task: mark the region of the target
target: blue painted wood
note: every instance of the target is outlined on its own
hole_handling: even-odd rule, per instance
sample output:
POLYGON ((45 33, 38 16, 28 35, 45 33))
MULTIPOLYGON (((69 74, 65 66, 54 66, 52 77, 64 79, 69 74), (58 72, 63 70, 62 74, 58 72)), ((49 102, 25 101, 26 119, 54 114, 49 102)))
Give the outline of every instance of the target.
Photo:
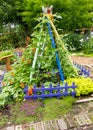
MULTIPOLYGON (((75 86, 65 86, 67 87, 63 86, 61 87, 60 85, 60 89, 57 85, 57 87, 52 87, 51 89, 49 88, 44 88, 44 91, 48 91, 53 90, 51 91, 55 90, 59 90, 57 89, 63 90, 64 89, 68 89, 72 88, 72 89, 77 87, 75 86)), ((42 90, 42 88, 33 88, 33 91, 35 95, 36 93, 37 92, 43 91, 42 90)), ((23 90, 23 92, 28 92, 28 89, 24 89, 26 90, 23 90)))
MULTIPOLYGON (((34 87, 33 92, 35 96, 37 95, 36 91, 37 93, 36 89, 37 91, 36 86, 35 84, 34 87)), ((36 99, 38 98, 33 98, 36 99)))
POLYGON ((53 90, 52 89, 53 87, 51 83, 50 86, 50 98, 52 98, 52 95, 51 97, 53 90))
MULTIPOLYGON (((62 69, 60 63, 60 61, 57 50, 55 53, 56 59, 57 64, 60 76, 61 81, 64 82, 64 77, 62 69)), ((49 22, 47 22, 48 30, 50 36, 50 40, 51 38, 53 48, 56 48, 56 46, 54 38, 52 32, 51 27, 49 22)))
POLYGON ((22 52, 14 52, 16 56, 21 57, 22 56, 22 52))
POLYGON ((60 96, 60 92, 61 94, 60 89, 60 84, 58 84, 58 90, 57 88, 58 91, 58 95, 57 97, 59 100, 60 96))
POLYGON ((41 88, 36 88, 36 85, 34 85, 33 91, 33 95, 29 96, 27 93, 28 91, 28 87, 26 86, 23 91, 23 92, 27 94, 23 97, 26 99, 35 99, 40 98, 45 99, 47 97, 51 98, 54 97, 60 98, 62 96, 66 96, 70 95, 75 96, 76 94, 75 90, 76 86, 75 83, 71 83, 73 84, 70 86, 68 86, 67 82, 64 86, 60 86, 60 85, 59 83, 57 87, 54 87, 51 83, 49 87, 50 88, 45 88, 44 84, 43 83, 41 88), (54 89, 56 92, 57 93, 53 93, 54 89), (38 94, 38 92, 41 92, 41 94, 38 94), (47 90, 49 93, 46 93, 47 90))
MULTIPOLYGON (((42 95, 46 94, 44 92, 44 84, 42 84, 42 95)), ((44 98, 45 97, 41 98, 44 99, 44 98)))
POLYGON ((2 80, 3 82, 4 74, 5 73, 4 71, 2 75, 0 75, 0 94, 2 91, 2 80))
POLYGON ((90 71, 85 68, 85 67, 74 62, 73 63, 80 71, 80 75, 84 75, 85 77, 89 77, 90 75, 90 71))

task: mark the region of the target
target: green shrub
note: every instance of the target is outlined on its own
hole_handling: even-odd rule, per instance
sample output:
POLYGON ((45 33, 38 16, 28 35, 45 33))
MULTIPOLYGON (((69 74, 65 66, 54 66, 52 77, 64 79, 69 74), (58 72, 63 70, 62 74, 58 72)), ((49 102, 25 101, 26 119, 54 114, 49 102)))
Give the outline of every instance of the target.
POLYGON ((0 37, 0 51, 5 50, 7 50, 11 48, 14 48, 23 46, 25 43, 25 35, 24 31, 21 27, 17 25, 18 26, 16 26, 13 28, 9 27, 5 27, 5 29, 3 31, 1 36, 0 37))
POLYGON ((92 79, 88 78, 78 77, 80 78, 70 78, 65 81, 70 85, 73 83, 71 82, 74 82, 76 86, 77 86, 75 90, 76 90, 76 96, 85 95, 89 95, 87 94, 93 93, 93 83, 92 79))
POLYGON ((13 54, 13 51, 11 50, 5 50, 7 51, 2 51, 0 54, 0 58, 4 57, 5 56, 13 54))
POLYGON ((72 34, 69 34, 65 36, 64 36, 63 40, 64 40, 69 51, 81 51, 82 49, 83 44, 80 40, 84 37, 82 35, 74 33, 70 33, 72 34))
POLYGON ((89 38, 89 40, 85 41, 83 44, 83 50, 85 54, 89 54, 93 53, 93 38, 89 38))

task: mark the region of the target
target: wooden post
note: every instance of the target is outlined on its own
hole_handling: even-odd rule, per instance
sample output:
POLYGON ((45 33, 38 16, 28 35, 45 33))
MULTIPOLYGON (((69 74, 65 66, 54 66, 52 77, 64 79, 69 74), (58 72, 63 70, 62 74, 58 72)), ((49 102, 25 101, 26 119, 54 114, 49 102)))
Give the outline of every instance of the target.
POLYGON ((10 59, 10 57, 6 57, 6 65, 7 71, 11 70, 10 59))
POLYGON ((6 67, 7 71, 11 70, 10 59, 11 56, 13 56, 13 54, 9 54, 11 55, 4 56, 0 58, 0 60, 1 60, 5 59, 6 61, 6 67))

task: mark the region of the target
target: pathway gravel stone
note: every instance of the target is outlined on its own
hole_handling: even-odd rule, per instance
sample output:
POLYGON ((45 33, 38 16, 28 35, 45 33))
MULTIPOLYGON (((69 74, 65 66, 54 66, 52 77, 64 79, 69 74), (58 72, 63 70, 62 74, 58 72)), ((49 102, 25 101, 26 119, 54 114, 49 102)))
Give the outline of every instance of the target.
MULTIPOLYGON (((23 124, 13 126, 9 126, 5 128, 0 129, 1 130, 93 130, 93 123, 91 119, 91 115, 90 117, 89 114, 85 113, 87 114, 80 114, 72 116, 71 115, 67 115, 63 118, 59 119, 46 121, 45 122, 41 122, 31 123, 33 122, 29 123, 23 124)), ((92 114, 93 117, 93 113, 92 111, 90 115, 92 114)))
POLYGON ((44 130, 59 130, 57 123, 57 121, 55 120, 50 120, 52 121, 48 121, 44 122, 44 130))
POLYGON ((22 127, 22 123, 21 125, 17 125, 15 126, 15 130, 23 130, 22 127))
POLYGON ((67 124, 63 118, 57 120, 58 124, 60 130, 67 130, 67 124))
POLYGON ((69 128, 73 128, 77 126, 76 125, 74 118, 70 115, 66 115, 65 118, 68 124, 69 128))
POLYGON ((76 120, 79 126, 90 125, 92 124, 92 122, 89 118, 87 114, 83 114, 81 115, 77 115, 74 117, 76 120))
POLYGON ((9 126, 11 127, 7 127, 6 130, 15 130, 15 126, 9 126))

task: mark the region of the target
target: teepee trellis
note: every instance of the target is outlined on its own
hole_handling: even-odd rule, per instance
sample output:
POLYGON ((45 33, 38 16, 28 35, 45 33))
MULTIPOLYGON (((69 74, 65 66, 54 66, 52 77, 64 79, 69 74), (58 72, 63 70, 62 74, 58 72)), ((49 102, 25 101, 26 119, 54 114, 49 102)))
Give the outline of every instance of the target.
POLYGON ((50 14, 44 14, 48 19, 51 26, 60 44, 64 52, 66 52, 67 54, 66 53, 67 58, 71 64, 71 66, 72 66, 74 71, 76 74, 77 76, 78 74, 78 72, 76 70, 70 57, 68 54, 68 51, 67 50, 60 37, 57 31, 55 26, 54 25, 52 20, 51 19, 53 16, 50 14))
MULTIPOLYGON (((60 76, 61 81, 64 82, 64 77, 60 63, 60 59, 59 58, 57 50, 55 53, 56 61, 58 69, 60 76)), ((56 48, 56 46, 54 38, 52 33, 51 26, 48 20, 46 24, 48 28, 48 31, 50 38, 52 42, 52 47, 55 48, 56 48)), ((36 64, 37 59, 39 51, 39 48, 38 48, 40 44, 40 39, 39 39, 35 53, 32 65, 33 70, 34 69, 36 64)), ((30 72, 30 83, 31 83, 33 76, 33 72, 30 72)), ((43 53, 42 51, 41 55, 41 57, 43 53)))
MULTIPOLYGON (((62 86, 59 85, 61 84, 56 85, 56 87, 54 86, 50 83, 50 86, 46 87, 44 83, 43 82, 40 88, 36 88, 37 85, 34 83, 33 89, 32 87, 31 89, 33 93, 29 95, 28 93, 29 89, 29 88, 27 85, 23 90, 25 94, 26 94, 24 98, 27 99, 31 99, 31 98, 35 99, 40 98, 44 99, 46 97, 51 97, 49 98, 56 97, 60 98, 62 96, 66 96, 70 95, 75 96, 76 94, 75 90, 76 86, 73 82, 71 86, 67 86, 69 85, 67 83, 62 86), (56 91, 56 93, 53 92, 56 91)), ((66 55, 64 56, 66 56, 66 60, 70 62, 69 66, 73 66, 71 68, 74 72, 77 76, 78 75, 77 71, 76 71, 72 62, 68 54, 68 52, 65 46, 62 42, 58 33, 51 19, 51 14, 44 14, 44 16, 45 22, 43 23, 42 21, 43 25, 45 23, 46 26, 48 30, 47 31, 49 35, 47 36, 49 36, 52 43, 52 46, 51 47, 55 50, 54 53, 54 58, 56 58, 56 66, 60 76, 60 80, 61 80, 63 84, 64 80, 64 77, 63 68, 60 67, 65 67, 60 63, 62 63, 59 50, 59 44, 60 44, 63 51, 66 55), (54 32, 56 37, 53 36, 53 34, 54 32), (58 40, 58 44, 57 42, 58 40), (56 38, 58 39, 55 39, 56 38)), ((43 57, 43 55, 45 51, 45 47, 47 46, 46 43, 44 45, 44 41, 48 41, 47 40, 45 37, 43 43, 42 42, 42 47, 41 49, 41 44, 42 40, 39 37, 38 40, 39 38, 36 50, 34 55, 34 59, 32 64, 32 68, 35 69, 36 63, 37 61, 37 65, 42 68, 42 67, 41 63, 36 60, 39 59, 38 56, 43 57), (41 51, 41 52, 38 51, 42 50, 41 51)), ((30 76, 30 84, 31 82, 33 77, 33 73, 31 71, 30 76)), ((48 56, 50 56, 49 54, 48 56)), ((52 67, 53 69, 53 66, 52 67)))
MULTIPOLYGON (((57 48, 58 50, 55 39, 53 36, 53 33, 54 32, 56 37, 58 40, 63 50, 66 54, 66 57, 69 62, 70 63, 72 67, 74 72, 75 72, 76 75, 78 75, 78 74, 73 64, 71 59, 68 54, 68 52, 65 46, 61 40, 59 35, 54 25, 52 19, 51 21, 51 17, 54 17, 50 14, 44 14, 44 18, 46 19, 46 23, 48 30, 48 34, 49 32, 50 39, 52 43, 52 47, 56 49, 57 48), (52 33, 52 29, 53 31, 52 33)), ((61 81, 64 82, 64 75, 61 63, 60 64, 60 59, 59 52, 57 51, 55 51, 55 54, 57 66, 61 81)), ((38 48, 40 44, 41 40, 40 42, 40 37, 39 39, 36 50, 34 57, 33 63, 32 66, 33 70, 35 67, 39 51, 39 48, 38 48)), ((30 83, 31 83, 33 76, 33 72, 30 72, 30 83)), ((42 55, 44 53, 44 49, 43 48, 43 53, 41 52, 41 57, 42 55)), ((40 63, 39 64, 40 66, 40 63)))

